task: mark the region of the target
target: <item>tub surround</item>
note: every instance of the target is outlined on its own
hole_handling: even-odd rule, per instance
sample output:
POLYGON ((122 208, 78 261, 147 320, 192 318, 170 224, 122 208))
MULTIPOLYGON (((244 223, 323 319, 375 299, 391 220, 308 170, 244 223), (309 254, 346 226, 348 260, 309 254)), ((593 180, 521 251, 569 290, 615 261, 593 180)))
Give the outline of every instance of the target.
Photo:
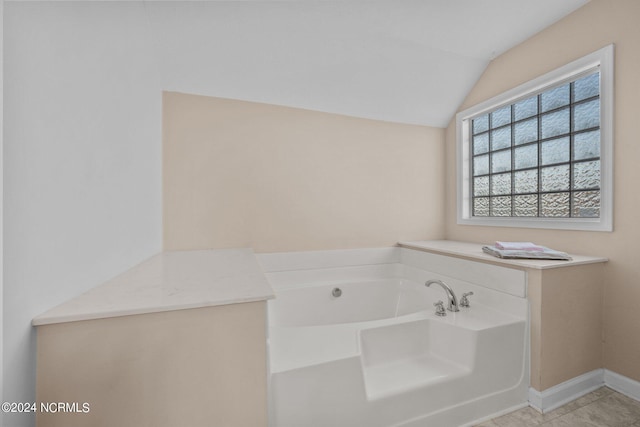
POLYGON ((42 325, 37 328, 37 365, 36 402, 77 402, 90 404, 87 413, 36 413, 36 425, 44 427, 75 427, 98 426, 138 427, 143 426, 166 427, 184 426, 195 427, 222 426, 251 427, 267 427, 267 398, 265 301, 224 305, 42 325))
POLYGON ((32 323, 36 326, 57 323, 196 308, 260 301, 273 298, 274 294, 255 258, 252 249, 220 249, 219 250, 169 251, 161 253, 107 282, 34 318, 32 323))
POLYGON ((130 427, 153 425, 157 427, 227 425, 242 427, 267 427, 266 317, 266 300, 273 297, 273 293, 251 249, 226 249, 161 253, 102 285, 35 318, 32 323, 38 326, 36 401, 41 402, 71 402, 88 403, 90 410, 85 413, 36 413, 36 425, 51 427, 80 427, 88 425, 108 425, 130 427))
MULTIPOLYGON (((289 408, 308 407, 304 401, 305 382, 319 372, 321 378, 342 377, 345 403, 358 390, 357 413, 344 413, 340 422, 357 422, 352 416, 365 416, 369 425, 417 426, 432 422, 464 424, 527 403, 527 390, 539 394, 565 381, 602 367, 602 290, 604 258, 573 256, 573 261, 503 260, 484 254, 479 244, 444 241, 401 242, 397 247, 308 252, 254 254, 251 249, 235 249, 164 252, 100 286, 33 319, 38 328, 37 401, 86 401, 93 405, 89 414, 37 414, 37 425, 82 426, 92 422, 108 425, 136 426, 153 419, 154 425, 167 427, 187 420, 192 426, 209 425, 267 426, 267 361, 271 362, 272 386, 285 402, 274 414, 284 425, 294 425, 309 414, 290 413, 289 408), (282 293, 283 299, 271 301, 296 317, 301 309, 286 302, 285 293, 308 287, 329 286, 338 283, 358 284, 368 280, 387 282, 421 296, 404 298, 414 304, 425 302, 424 309, 385 319, 334 325, 279 325, 271 310, 267 316, 267 300, 282 293), (450 359, 455 355, 438 353, 442 349, 477 340, 486 349, 512 345, 502 353, 514 355, 524 350, 520 366, 512 365, 508 381, 500 384, 480 380, 481 374, 472 367, 499 360, 477 352, 473 363, 458 363, 422 377, 413 374, 410 365, 450 359), (419 285, 430 279, 445 279, 458 295, 472 290, 471 309, 437 319, 430 300, 445 299, 443 290, 419 285), (406 401, 397 397, 412 395, 420 402, 436 392, 439 404, 430 409, 417 402, 411 419, 390 417, 387 409, 405 407, 406 401), (440 400, 444 395, 455 396, 458 385, 485 396, 458 403, 440 400), (387 340, 405 337, 411 345, 399 353, 388 352, 387 340), (419 340, 428 334, 435 336, 461 336, 445 345, 419 340), (493 340, 508 331, 511 341, 493 340), (523 340, 527 318, 531 340, 523 340), (294 342, 307 343, 296 350, 286 346, 294 342), (185 405, 164 406, 167 398, 185 405), (389 375, 399 380, 391 384, 381 380, 389 375), (206 420, 195 416, 205 406, 206 420), (267 338, 267 317, 273 328, 267 338), (477 387, 463 386, 469 378, 477 387), (443 385, 452 389, 442 395, 443 385)), ((324 401, 336 414, 345 404, 321 393, 314 402, 324 401)), ((338 422, 317 414, 319 422, 338 422)), ((351 290, 346 290, 341 298, 347 300, 351 290)))
MULTIPOLYGON (((482 244, 452 241, 419 241, 398 243, 403 247, 428 252, 434 256, 459 258, 477 261, 471 265, 480 263, 504 266, 513 272, 518 271, 526 276, 526 296, 530 305, 530 361, 531 365, 530 382, 530 402, 542 411, 553 410, 557 405, 552 396, 548 401, 537 398, 540 394, 549 394, 548 390, 554 390, 560 385, 603 367, 602 347, 604 267, 608 258, 577 255, 572 255, 572 261, 501 259, 482 253, 482 244)), ((474 268, 470 271, 458 271, 458 275, 476 275, 480 281, 494 282, 495 278, 488 276, 474 268)), ((586 389, 576 388, 574 396, 563 395, 564 402, 588 392, 589 382, 586 389)), ((443 258, 440 262, 448 262, 443 258)))

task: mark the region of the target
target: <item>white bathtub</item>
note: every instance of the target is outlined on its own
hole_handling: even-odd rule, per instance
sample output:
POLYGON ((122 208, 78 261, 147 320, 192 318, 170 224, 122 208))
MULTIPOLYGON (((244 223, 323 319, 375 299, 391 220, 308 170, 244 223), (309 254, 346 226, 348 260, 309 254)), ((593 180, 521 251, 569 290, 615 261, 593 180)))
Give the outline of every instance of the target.
POLYGON ((396 278, 388 278, 375 280, 357 281, 310 286, 279 291, 277 300, 273 300, 270 311, 270 324, 274 326, 315 326, 344 323, 361 322, 392 318, 424 310, 427 302, 426 293, 418 290, 415 283, 396 278), (341 290, 341 297, 334 297, 331 292, 337 288, 341 290))
POLYGON ((270 427, 320 427, 457 426, 466 425, 525 404, 527 387, 526 338, 526 315, 517 299, 505 312, 480 302, 497 302, 502 305, 515 297, 491 294, 496 291, 403 264, 397 250, 393 256, 376 264, 344 265, 344 260, 337 261, 338 265, 296 269, 300 262, 292 262, 288 269, 269 270, 275 255, 264 258, 267 276, 276 290, 276 298, 269 302, 270 410, 270 427), (445 279, 458 295, 470 290, 475 292, 471 307, 443 317, 436 316, 433 304, 438 299, 446 300, 444 290, 424 287, 423 277, 445 279), (341 296, 335 297, 331 291, 341 289, 341 296))

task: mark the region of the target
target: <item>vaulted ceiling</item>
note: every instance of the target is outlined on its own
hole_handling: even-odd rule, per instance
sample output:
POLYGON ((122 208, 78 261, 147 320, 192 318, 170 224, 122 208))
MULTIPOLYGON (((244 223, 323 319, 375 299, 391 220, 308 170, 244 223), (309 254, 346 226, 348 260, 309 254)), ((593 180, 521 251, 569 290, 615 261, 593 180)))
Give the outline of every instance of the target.
POLYGON ((492 59, 585 4, 589 0, 414 0, 270 1, 145 2, 145 6, 151 28, 164 87, 170 90, 268 103, 388 121, 444 127, 492 59))

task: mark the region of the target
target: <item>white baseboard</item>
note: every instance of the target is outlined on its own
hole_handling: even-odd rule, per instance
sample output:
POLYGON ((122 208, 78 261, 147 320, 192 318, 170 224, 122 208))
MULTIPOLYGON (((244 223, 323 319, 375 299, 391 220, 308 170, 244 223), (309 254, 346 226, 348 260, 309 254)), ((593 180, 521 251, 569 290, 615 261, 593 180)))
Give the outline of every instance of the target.
POLYGON ((529 405, 542 413, 547 413, 588 393, 602 386, 607 386, 619 392, 636 400, 640 400, 640 382, 631 379, 611 371, 604 369, 598 369, 579 376, 540 392, 532 388, 529 389, 529 405))
POLYGON ((586 394, 604 385, 604 369, 597 369, 540 392, 532 388, 529 389, 529 404, 540 412, 545 413, 557 408, 586 394))
POLYGON ((640 401, 640 382, 636 381, 624 376, 608 370, 604 370, 604 381, 607 386, 623 394, 636 400, 640 401))

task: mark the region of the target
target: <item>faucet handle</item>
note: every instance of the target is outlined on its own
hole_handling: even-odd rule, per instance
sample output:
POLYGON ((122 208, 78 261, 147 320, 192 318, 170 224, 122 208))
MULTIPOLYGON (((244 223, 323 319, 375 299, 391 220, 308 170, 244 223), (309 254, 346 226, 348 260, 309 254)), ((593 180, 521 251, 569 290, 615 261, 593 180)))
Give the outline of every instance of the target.
POLYGON ((433 304, 436 308, 436 313, 434 313, 438 316, 446 316, 446 310, 445 310, 443 301, 440 300, 433 304))
POLYGON ((475 294, 472 292, 466 292, 468 293, 463 293, 459 305, 463 307, 470 307, 470 305, 469 301, 467 297, 475 294))

